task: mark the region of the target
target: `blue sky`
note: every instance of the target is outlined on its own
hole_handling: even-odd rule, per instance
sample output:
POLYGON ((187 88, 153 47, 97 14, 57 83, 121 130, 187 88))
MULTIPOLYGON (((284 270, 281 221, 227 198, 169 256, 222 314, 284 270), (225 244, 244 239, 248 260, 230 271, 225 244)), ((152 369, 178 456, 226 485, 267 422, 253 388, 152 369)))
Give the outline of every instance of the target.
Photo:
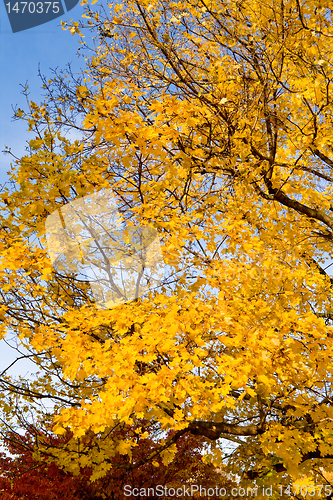
POLYGON ((10 157, 2 153, 5 145, 11 147, 13 153, 19 156, 23 154, 28 136, 26 124, 20 121, 12 121, 12 105, 17 105, 25 110, 25 98, 21 93, 22 89, 19 84, 29 83, 31 99, 38 103, 42 97, 41 83, 38 74, 38 68, 40 64, 41 73, 47 76, 51 74, 50 68, 64 68, 67 63, 72 63, 75 72, 84 64, 84 58, 77 58, 77 54, 79 35, 73 35, 68 31, 64 31, 60 25, 60 21, 72 19, 77 22, 84 12, 84 7, 79 4, 67 14, 43 25, 16 33, 12 33, 4 5, 1 1, 0 8, 0 65, 1 69, 0 90, 0 183, 4 182, 7 177, 6 173, 10 163, 10 157))
MULTIPOLYGON (((78 21, 84 12, 84 7, 78 4, 67 14, 43 25, 16 33, 12 34, 4 3, 0 3, 0 65, 1 69, 0 88, 0 185, 8 179, 7 172, 10 167, 11 157, 2 153, 5 146, 10 147, 15 156, 23 156, 27 140, 33 138, 27 131, 27 126, 25 122, 12 120, 12 105, 26 109, 26 105, 20 84, 29 83, 30 98, 37 103, 41 101, 43 92, 38 74, 38 65, 45 76, 51 76, 51 68, 65 68, 67 63, 71 63, 74 72, 78 71, 84 64, 84 57, 78 58, 77 53, 79 36, 63 30, 60 24, 61 20, 71 20, 78 21)), ((16 352, 6 346, 5 341, 0 341, 0 372, 16 358, 16 352)), ((14 366, 9 373, 23 375, 34 367, 29 361, 23 361, 14 366)))

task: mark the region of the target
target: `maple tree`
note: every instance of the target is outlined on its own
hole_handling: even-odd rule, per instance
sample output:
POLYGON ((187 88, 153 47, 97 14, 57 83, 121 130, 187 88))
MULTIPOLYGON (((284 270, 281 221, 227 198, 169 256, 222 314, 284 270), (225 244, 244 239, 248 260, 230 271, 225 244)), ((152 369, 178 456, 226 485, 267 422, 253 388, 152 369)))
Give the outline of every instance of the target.
POLYGON ((47 96, 41 105, 28 101, 28 111, 17 110, 16 116, 27 120, 34 135, 25 157, 15 159, 11 174, 13 185, 2 192, 1 262, 0 267, 2 332, 14 331, 42 371, 35 381, 1 378, 4 412, 12 418, 15 397, 38 413, 37 403, 45 398, 55 403, 54 432, 61 434, 69 428, 74 435, 70 445, 54 451, 60 464, 70 472, 92 465, 92 479, 99 479, 115 466, 113 456, 129 457, 116 465, 130 471, 161 456, 164 464, 173 461, 180 437, 191 434, 209 441, 206 460, 259 484, 286 484, 306 476, 308 481, 323 481, 320 472, 333 458, 332 395, 332 280, 326 268, 332 256, 332 69, 333 33, 330 3, 324 0, 192 1, 173 2, 129 0, 95 12, 88 6, 85 21, 68 26, 85 48, 84 29, 94 32, 96 44, 81 78, 66 72, 43 81, 47 96), (166 270, 162 283, 141 296, 109 308, 98 307, 88 279, 81 279, 71 268, 51 266, 44 228, 48 217, 66 205, 111 188, 125 225, 157 230, 166 270), (135 427, 140 437, 142 417, 158 425, 157 450, 138 461, 133 460, 134 439, 120 437, 115 430, 120 423, 135 427), (95 434, 94 443, 86 454, 79 448, 80 439, 89 431, 95 434))
MULTIPOLYGON (((33 500, 53 500, 61 496, 70 500, 99 500, 107 498, 115 500, 124 498, 124 492, 128 498, 146 498, 144 492, 151 488, 155 490, 162 489, 166 492, 165 498, 173 498, 168 493, 168 489, 179 489, 184 483, 188 489, 193 484, 199 484, 207 490, 211 488, 227 491, 237 487, 237 483, 221 474, 210 465, 203 463, 198 440, 191 435, 183 436, 179 439, 177 454, 171 466, 165 466, 159 456, 155 465, 149 462, 136 469, 132 470, 130 474, 124 469, 113 468, 102 478, 93 483, 89 482, 90 467, 83 468, 78 475, 67 473, 54 462, 47 462, 47 455, 43 461, 33 455, 36 450, 36 442, 41 441, 49 446, 51 450, 58 446, 68 443, 72 436, 69 431, 63 436, 55 436, 50 432, 36 432, 35 426, 28 426, 24 435, 13 432, 9 433, 5 441, 7 451, 12 455, 0 457, 0 491, 2 500, 18 500, 24 497, 33 500), (134 495, 130 494, 134 489, 134 495)), ((149 439, 137 439, 138 445, 134 452, 137 460, 141 459, 156 448, 156 444, 153 440, 149 439)), ((126 426, 118 432, 124 436, 130 433, 134 430, 126 426)), ((149 422, 141 422, 146 429, 153 430, 149 422)), ((200 497, 194 489, 193 494, 194 498, 200 497)), ((89 433, 85 438, 89 446, 89 433)), ((212 495, 212 500, 218 497, 212 495)))

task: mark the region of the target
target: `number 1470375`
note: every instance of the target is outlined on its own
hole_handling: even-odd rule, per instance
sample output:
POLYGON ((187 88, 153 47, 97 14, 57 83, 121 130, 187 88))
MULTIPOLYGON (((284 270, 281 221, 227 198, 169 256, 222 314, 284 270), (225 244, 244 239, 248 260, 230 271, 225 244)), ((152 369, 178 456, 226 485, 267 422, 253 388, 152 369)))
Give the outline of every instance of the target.
POLYGON ((328 485, 300 485, 294 484, 287 486, 281 486, 283 485, 278 486, 280 496, 281 495, 299 495, 304 497, 309 495, 310 497, 316 495, 320 497, 323 493, 326 496, 330 496, 332 493, 332 488, 328 485))
POLYGON ((39 14, 51 12, 55 14, 60 12, 60 1, 48 2, 49 1, 43 2, 28 2, 22 1, 24 2, 17 2, 13 3, 9 2, 6 5, 8 14, 14 12, 18 14, 21 13, 21 14, 28 13, 32 14, 35 13, 41 13, 39 14))

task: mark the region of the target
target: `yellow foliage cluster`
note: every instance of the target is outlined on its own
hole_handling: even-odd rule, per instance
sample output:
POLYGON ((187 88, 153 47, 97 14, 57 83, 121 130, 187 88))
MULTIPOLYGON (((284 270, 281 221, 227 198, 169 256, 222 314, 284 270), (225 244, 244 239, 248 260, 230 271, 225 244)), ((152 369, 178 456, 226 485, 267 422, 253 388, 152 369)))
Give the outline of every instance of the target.
MULTIPOLYGON (((125 0, 122 4, 111 5, 108 15, 87 7, 85 17, 98 42, 86 66, 84 84, 67 81, 76 91, 68 94, 55 81, 44 85, 57 87, 62 106, 52 111, 44 105, 31 105, 30 127, 37 135, 30 142, 30 153, 17 161, 11 175, 16 187, 2 193, 2 222, 9 229, 1 231, 1 331, 14 330, 36 353, 36 362, 58 377, 48 382, 47 392, 57 405, 54 431, 59 434, 69 427, 77 440, 89 431, 108 435, 93 460, 98 478, 107 468, 107 454, 129 454, 133 443, 113 441, 113 430, 120 422, 136 426, 143 417, 157 424, 163 464, 174 459, 177 437, 187 432, 207 437, 214 445, 208 450, 216 466, 226 461, 229 472, 244 471, 254 480, 286 484, 306 476, 310 482, 320 479, 319 467, 333 459, 332 397, 333 343, 332 280, 325 267, 332 257, 333 226, 332 123, 333 33, 330 4, 322 0, 255 0, 199 0, 178 2, 125 0), (104 311, 96 307, 88 284, 73 273, 54 271, 47 260, 44 234, 46 216, 75 199, 111 187, 118 200, 120 214, 133 225, 154 227, 158 232, 168 273, 160 286, 135 300, 104 311), (60 129, 74 129, 73 109, 80 118, 81 139, 69 140, 60 129), (219 437, 233 445, 232 454, 225 453, 219 437), (176 437, 165 444, 164 434, 171 429, 176 437)), ((82 457, 68 448, 59 452, 59 462, 83 466, 82 457)), ((44 380, 35 382, 23 395, 32 401, 46 389, 44 380)), ((69 27, 73 33, 83 33, 85 25, 69 27)))

